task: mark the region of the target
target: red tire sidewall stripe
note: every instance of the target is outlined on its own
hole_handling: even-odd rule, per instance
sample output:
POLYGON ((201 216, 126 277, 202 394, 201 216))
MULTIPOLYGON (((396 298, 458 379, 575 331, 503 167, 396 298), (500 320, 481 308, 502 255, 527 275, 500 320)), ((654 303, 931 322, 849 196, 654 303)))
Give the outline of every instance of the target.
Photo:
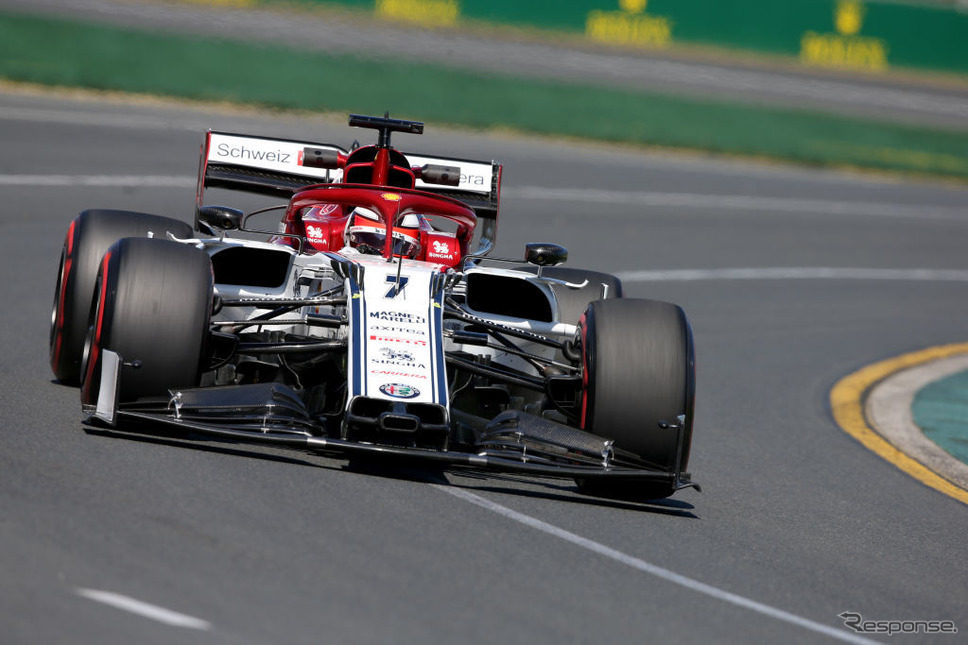
POLYGON ((589 372, 587 345, 587 310, 579 320, 579 327, 581 335, 582 353, 582 390, 581 403, 580 422, 579 427, 586 430, 588 406, 589 372))
POLYGON ((64 331, 64 309, 68 284, 68 279, 72 265, 73 259, 73 251, 76 220, 71 222, 67 235, 65 244, 66 248, 65 257, 60 278, 60 290, 57 297, 57 312, 55 322, 55 343, 53 359, 53 365, 59 364, 64 331))
POLYGON ((108 273, 111 254, 110 250, 103 256, 100 274, 101 276, 100 299, 98 303, 98 314, 87 364, 87 368, 85 376, 85 383, 89 383, 96 367, 97 360, 99 356, 107 289, 108 273))

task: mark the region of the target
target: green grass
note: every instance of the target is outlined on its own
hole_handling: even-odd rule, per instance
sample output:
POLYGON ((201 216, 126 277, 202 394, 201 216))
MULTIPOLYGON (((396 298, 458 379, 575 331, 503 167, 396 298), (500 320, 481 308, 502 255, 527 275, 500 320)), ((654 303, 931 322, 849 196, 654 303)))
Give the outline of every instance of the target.
POLYGON ((226 101, 291 109, 391 114, 397 117, 480 128, 500 127, 543 134, 703 150, 722 153, 968 178, 968 133, 938 130, 792 110, 752 107, 740 104, 519 78, 509 75, 487 74, 394 60, 328 54, 228 40, 203 39, 0 12, 0 78, 33 83, 167 95, 200 100, 226 101))

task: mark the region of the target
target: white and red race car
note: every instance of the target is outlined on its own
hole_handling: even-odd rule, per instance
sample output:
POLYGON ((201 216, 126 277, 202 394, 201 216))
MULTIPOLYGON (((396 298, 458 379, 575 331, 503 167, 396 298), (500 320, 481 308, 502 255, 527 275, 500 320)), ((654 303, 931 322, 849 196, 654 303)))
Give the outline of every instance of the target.
POLYGON ((555 244, 527 244, 524 260, 488 259, 496 233, 502 169, 501 164, 401 153, 389 144, 392 132, 423 133, 422 123, 351 114, 349 125, 377 130, 378 143, 349 150, 336 146, 208 131, 202 148, 194 227, 172 218, 118 210, 85 210, 70 224, 61 258, 50 335, 50 365, 59 381, 80 385, 85 421, 143 433, 157 423, 196 434, 277 445, 344 458, 399 457, 455 468, 462 467, 572 478, 583 492, 657 499, 694 484, 686 472, 692 435, 695 386, 692 331, 682 308, 669 303, 622 297, 620 280, 608 274, 562 267, 568 252, 555 244), (283 204, 250 212, 204 204, 207 187, 236 189, 283 197, 283 204), (249 225, 250 217, 273 210, 281 214, 278 230, 260 232, 249 225))

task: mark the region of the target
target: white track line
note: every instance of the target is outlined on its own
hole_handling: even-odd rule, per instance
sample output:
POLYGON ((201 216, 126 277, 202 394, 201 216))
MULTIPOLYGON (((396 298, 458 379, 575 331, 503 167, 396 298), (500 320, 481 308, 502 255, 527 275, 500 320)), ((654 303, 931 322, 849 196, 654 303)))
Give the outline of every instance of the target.
POLYGON ((968 220, 968 211, 963 207, 921 204, 900 204, 892 202, 881 202, 736 195, 655 192, 651 191, 619 191, 583 188, 557 188, 530 186, 507 186, 502 188, 502 196, 524 199, 602 204, 617 204, 648 207, 665 207, 715 210, 766 211, 773 213, 797 213, 848 216, 860 215, 928 219, 968 220))
MULTIPOLYGON (((123 128, 141 130, 151 129, 158 130, 185 130, 201 132, 206 128, 193 122, 187 122, 183 119, 136 114, 122 114, 117 112, 70 110, 0 106, 0 120, 8 120, 45 123, 55 123, 72 125, 101 126, 111 128, 123 128)), ((194 120, 201 124, 203 116, 194 120)))
POLYGON ((851 643, 871 644, 876 642, 836 628, 816 622, 698 581, 621 552, 553 525, 516 511, 459 488, 436 484, 431 485, 437 489, 507 518, 590 551, 641 572, 649 574, 699 593, 838 640, 851 643))
POLYGON ((0 186, 82 187, 149 187, 172 188, 192 188, 196 186, 196 178, 187 176, 117 175, 0 175, 0 186))
MULTIPOLYGON (((909 269, 846 268, 828 267, 765 267, 756 268, 692 269, 627 271, 615 273, 624 282, 663 282, 721 280, 769 280, 812 279, 922 281, 968 281, 968 270, 952 270, 917 268, 909 269)), ((196 179, 188 176, 116 175, 0 175, 0 186, 91 187, 106 187, 191 188, 196 185, 196 179)), ((893 212, 880 214, 904 215, 918 217, 934 215, 953 218, 959 210, 940 207, 893 208, 893 212)), ((824 211, 820 201, 810 200, 814 212, 839 212, 839 205, 860 204, 848 202, 824 202, 831 211, 824 211)), ((775 209, 780 202, 788 202, 789 210, 797 210, 805 206, 804 200, 786 200, 769 198, 764 201, 775 209)), ((722 199, 730 199, 726 196, 678 195, 723 206, 722 199)), ((551 189, 526 187, 517 189, 516 195, 538 190, 542 193, 551 189)), ((630 193, 626 195, 661 195, 652 193, 630 193)), ((610 195, 621 195, 613 192, 590 191, 610 195)), ((871 213, 889 205, 876 205, 871 213)), ((736 198, 742 200, 756 200, 760 198, 736 198)))
POLYGON ((208 630, 212 626, 206 621, 112 592, 81 588, 75 590, 78 595, 103 604, 173 626, 201 630, 208 630))
POLYGON ((724 280, 787 280, 800 279, 821 280, 825 279, 848 280, 925 281, 960 282, 968 281, 968 270, 915 268, 907 269, 864 268, 810 267, 764 267, 754 268, 693 269, 628 271, 614 273, 622 282, 670 282, 724 280))
MULTIPOLYGON (((730 210, 849 216, 875 216, 968 221, 968 210, 954 206, 812 199, 732 195, 717 195, 639 191, 611 191, 591 189, 555 188, 532 186, 511 186, 501 189, 504 197, 603 204, 621 204, 660 207, 707 209, 719 211, 730 210)), ((0 186, 68 186, 91 187, 194 187, 197 180, 194 176, 110 175, 44 175, 12 174, 0 176, 0 186)))

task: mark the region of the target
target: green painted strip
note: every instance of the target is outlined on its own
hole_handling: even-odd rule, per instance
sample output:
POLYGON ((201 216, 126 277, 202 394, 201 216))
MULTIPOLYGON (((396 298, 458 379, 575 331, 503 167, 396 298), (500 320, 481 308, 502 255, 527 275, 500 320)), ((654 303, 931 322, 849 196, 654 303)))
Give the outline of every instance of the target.
MULTIPOLYGON (((878 71, 896 66, 939 70, 950 73, 968 74, 968 13, 951 2, 948 6, 935 3, 908 3, 891 0, 613 0, 407 0, 297 0, 305 5, 340 5, 373 12, 377 16, 430 25, 457 25, 475 21, 488 23, 497 28, 515 27, 588 38, 606 43, 651 48, 700 45, 799 58, 804 64, 878 71), (449 9, 450 19, 440 24, 434 18, 449 9)), ((265 4, 285 4, 294 0, 258 0, 265 4)))
POLYGON ((921 389, 915 396, 912 405, 912 412, 915 424, 924 432, 925 436, 956 458, 968 464, 968 370, 934 382, 921 389))
POLYGON ((817 164, 835 164, 968 178, 968 133, 934 130, 791 110, 755 108, 735 103, 706 101, 656 94, 470 72, 430 65, 310 52, 229 40, 209 40, 0 12, 0 78, 43 84, 170 95, 201 100, 228 101, 292 109, 376 113, 388 110, 397 117, 481 128, 504 127, 516 130, 619 142, 680 147, 817 164))

